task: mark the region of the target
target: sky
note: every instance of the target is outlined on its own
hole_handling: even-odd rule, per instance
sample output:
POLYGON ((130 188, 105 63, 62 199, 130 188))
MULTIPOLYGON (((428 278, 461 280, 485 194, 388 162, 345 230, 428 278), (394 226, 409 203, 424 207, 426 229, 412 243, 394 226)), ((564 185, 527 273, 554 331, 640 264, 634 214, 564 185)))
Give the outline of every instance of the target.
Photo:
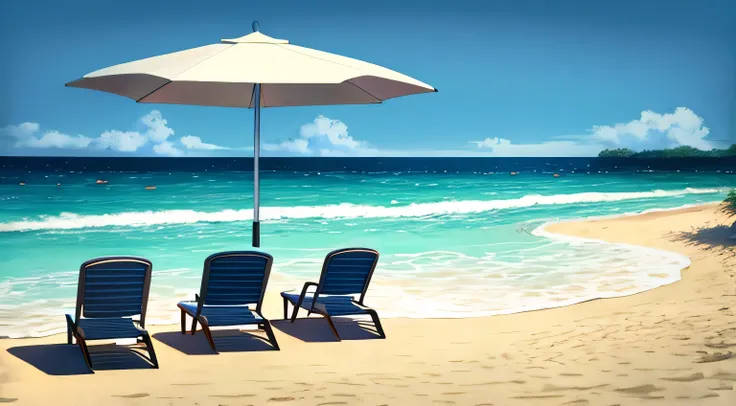
POLYGON ((258 20, 262 33, 300 45, 379 64, 435 86, 439 92, 396 98, 377 105, 285 107, 263 109, 261 122, 262 156, 594 156, 604 148, 652 149, 687 145, 701 149, 721 148, 736 143, 736 23, 736 3, 726 0, 682 1, 678 0, 600 1, 543 0, 430 2, 415 0, 356 2, 311 0, 271 2, 170 0, 113 2, 73 0, 62 2, 28 0, 3 3, 0 15, 0 74, 4 79, 0 94, 0 156, 253 156, 253 109, 136 103, 117 95, 63 86, 85 74, 112 65, 214 43, 250 33, 252 20, 258 20))

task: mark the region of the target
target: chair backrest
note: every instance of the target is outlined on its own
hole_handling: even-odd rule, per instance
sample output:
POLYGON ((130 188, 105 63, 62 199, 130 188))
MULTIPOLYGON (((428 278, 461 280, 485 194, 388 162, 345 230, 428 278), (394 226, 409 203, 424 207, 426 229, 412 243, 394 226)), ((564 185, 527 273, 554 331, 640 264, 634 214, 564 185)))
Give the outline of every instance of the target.
POLYGON ((152 271, 152 262, 144 258, 124 256, 117 257, 102 257, 89 260, 81 265, 78 286, 75 323, 82 316, 86 318, 113 318, 140 315, 140 324, 145 327, 145 318, 152 271))
POLYGON ((273 260, 272 256, 268 254, 254 251, 235 251, 212 254, 205 261, 198 308, 200 312, 202 304, 211 305, 235 305, 256 304, 256 310, 260 312, 261 305, 268 281, 273 260))
POLYGON ((318 287, 316 291, 315 296, 322 294, 331 295, 351 295, 360 294, 359 302, 362 303, 364 297, 379 258, 379 253, 375 250, 364 248, 348 248, 330 252, 325 259, 318 287))

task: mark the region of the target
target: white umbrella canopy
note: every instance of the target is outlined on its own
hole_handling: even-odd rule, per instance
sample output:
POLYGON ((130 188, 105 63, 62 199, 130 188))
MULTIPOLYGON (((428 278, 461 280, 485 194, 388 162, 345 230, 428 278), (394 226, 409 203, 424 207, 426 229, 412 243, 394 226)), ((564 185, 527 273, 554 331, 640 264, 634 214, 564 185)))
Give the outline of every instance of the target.
POLYGON ((286 40, 272 38, 259 32, 257 22, 253 22, 253 33, 234 39, 224 39, 219 43, 152 57, 108 67, 88 74, 77 80, 67 83, 66 86, 97 90, 128 97, 139 103, 153 103, 255 108, 254 147, 254 192, 253 247, 260 247, 259 224, 259 197, 260 107, 348 104, 376 104, 395 97, 438 91, 434 87, 408 76, 374 64, 338 55, 293 45, 286 40))

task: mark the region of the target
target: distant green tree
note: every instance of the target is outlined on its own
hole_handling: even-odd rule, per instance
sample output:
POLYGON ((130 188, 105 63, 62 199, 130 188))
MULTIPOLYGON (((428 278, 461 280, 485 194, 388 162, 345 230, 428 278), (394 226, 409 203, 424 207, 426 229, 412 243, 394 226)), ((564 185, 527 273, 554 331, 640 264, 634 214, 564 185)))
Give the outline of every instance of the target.
POLYGON ((607 157, 626 158, 634 156, 636 154, 633 150, 626 148, 621 148, 617 149, 605 149, 599 153, 599 157, 607 157))
POLYGON ((687 146, 682 146, 670 149, 650 150, 646 150, 639 152, 635 152, 627 148, 611 149, 605 149, 599 153, 599 157, 635 158, 678 158, 697 157, 701 158, 716 157, 736 157, 736 143, 725 149, 712 149, 707 151, 687 146))

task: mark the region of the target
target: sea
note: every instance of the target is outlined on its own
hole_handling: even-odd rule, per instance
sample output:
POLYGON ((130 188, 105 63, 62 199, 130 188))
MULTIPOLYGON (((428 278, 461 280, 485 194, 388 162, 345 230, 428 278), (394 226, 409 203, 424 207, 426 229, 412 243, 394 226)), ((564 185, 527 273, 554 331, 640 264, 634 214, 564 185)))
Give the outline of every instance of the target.
MULTIPOLYGON (((680 271, 691 263, 688 258, 673 252, 550 234, 543 225, 569 219, 622 216, 721 201, 729 189, 736 187, 736 159, 659 159, 655 160, 583 158, 266 158, 261 160, 261 250, 275 257, 268 291, 299 289, 304 281, 317 281, 325 254, 340 247, 368 247, 380 251, 379 263, 365 301, 384 317, 431 318, 463 318, 506 314, 574 304, 593 299, 630 295, 680 280, 680 271)), ((154 264, 147 324, 178 323, 177 301, 193 298, 199 287, 204 259, 215 252, 251 249, 253 193, 252 159, 246 158, 78 158, 0 157, 0 337, 39 337, 65 331, 64 314, 74 312, 79 265, 87 259, 110 255, 134 255, 149 258, 154 264)), ((266 317, 280 318, 280 311, 266 317)))

